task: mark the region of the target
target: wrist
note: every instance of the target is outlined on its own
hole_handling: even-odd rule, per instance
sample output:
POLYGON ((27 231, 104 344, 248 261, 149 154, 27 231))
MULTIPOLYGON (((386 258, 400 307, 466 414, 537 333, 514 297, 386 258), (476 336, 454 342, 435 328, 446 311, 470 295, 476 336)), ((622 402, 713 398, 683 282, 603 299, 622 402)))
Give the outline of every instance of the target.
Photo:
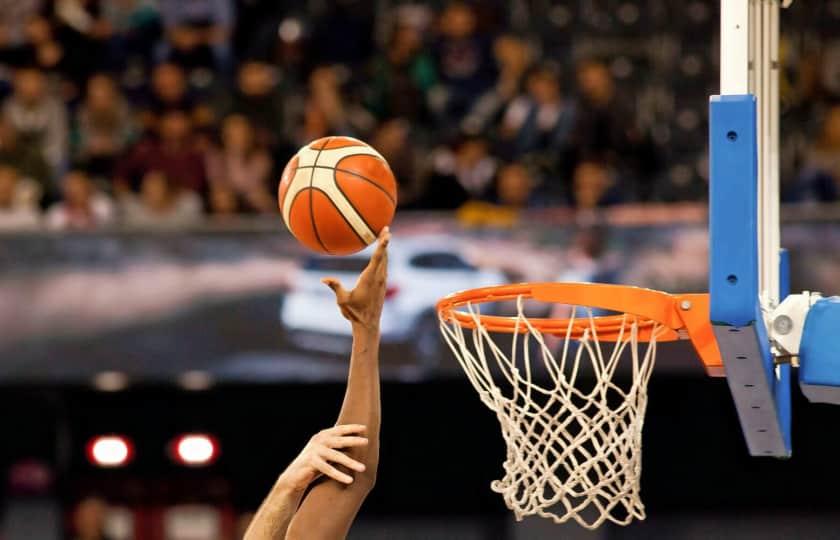
POLYGON ((273 487, 273 491, 277 493, 302 494, 305 490, 305 486, 303 487, 299 486, 289 478, 287 474, 284 471, 278 478, 273 487))
POLYGON ((378 338, 380 330, 379 324, 379 320, 375 320, 377 321, 364 323, 360 322, 354 322, 352 326, 353 337, 366 337, 370 338, 373 337, 378 338))

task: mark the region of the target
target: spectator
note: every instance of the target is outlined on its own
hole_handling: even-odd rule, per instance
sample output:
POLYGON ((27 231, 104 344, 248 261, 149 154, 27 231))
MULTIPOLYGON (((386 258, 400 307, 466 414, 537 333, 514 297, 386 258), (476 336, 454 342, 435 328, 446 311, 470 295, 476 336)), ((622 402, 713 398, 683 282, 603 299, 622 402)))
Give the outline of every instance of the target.
POLYGON ((19 66, 32 62, 35 58, 36 48, 41 40, 36 38, 45 37, 43 33, 39 34, 35 25, 40 19, 40 13, 42 6, 42 0, 0 0, 0 64, 19 66), (33 34, 32 29, 36 30, 33 34))
POLYGON ((412 138, 411 124, 407 121, 399 118, 386 121, 381 124, 371 139, 371 145, 385 157, 397 180, 398 192, 397 200, 400 207, 410 207, 414 205, 421 193, 425 172, 422 165, 424 148, 412 138))
POLYGON ((499 75, 494 86, 480 97, 471 107, 461 126, 463 130, 469 133, 479 133, 491 128, 499 115, 520 92, 527 71, 533 61, 533 53, 530 47, 521 39, 511 35, 505 35, 496 39, 493 46, 494 56, 498 67, 499 75))
POLYGON ((269 176, 272 170, 272 159, 265 149, 256 144, 253 129, 247 118, 241 115, 230 115, 223 121, 221 134, 222 144, 221 148, 207 155, 207 168, 208 178, 211 185, 226 185, 244 200, 247 209, 259 212, 276 211, 275 201, 268 188, 269 176))
POLYGON ((113 205, 109 198, 96 190, 88 175, 83 170, 71 170, 65 176, 63 180, 64 201, 54 204, 48 211, 46 217, 46 223, 49 228, 59 230, 80 230, 97 228, 111 223, 114 216, 114 210, 113 205))
POLYGON ((167 55, 170 60, 189 69, 199 67, 215 68, 225 73, 231 66, 231 51, 229 42, 234 23, 234 9, 233 0, 160 0, 160 7, 169 50, 167 55))
POLYGON ((470 199, 485 200, 489 198, 493 180, 497 170, 497 160, 490 155, 487 140, 475 137, 464 139, 457 143, 454 150, 442 149, 433 152, 430 178, 424 187, 423 194, 417 201, 417 207, 425 209, 456 209, 470 199))
POLYGON ((0 231, 5 231, 29 229, 39 227, 40 218, 37 207, 26 200, 27 196, 21 194, 21 183, 16 169, 3 164, 0 168, 0 231))
POLYGON ((111 78, 106 75, 100 74, 89 78, 84 101, 77 111, 78 146, 77 157, 85 165, 88 172, 110 178, 115 162, 131 141, 135 133, 131 110, 111 78))
POLYGON ((436 83, 436 72, 432 57, 423 50, 422 34, 415 26, 402 25, 396 27, 385 51, 373 61, 371 79, 367 88, 366 105, 380 119, 402 117, 411 120, 425 120, 427 94, 436 83))
POLYGON ((164 172, 176 188, 189 190, 197 194, 203 194, 206 186, 206 175, 203 155, 196 149, 192 135, 192 129, 189 117, 182 110, 172 110, 163 114, 160 120, 157 138, 148 137, 140 141, 116 167, 115 183, 118 190, 138 188, 142 179, 150 170, 158 170, 164 172))
POLYGON ((337 67, 321 67, 314 70, 310 77, 309 88, 310 94, 305 103, 303 127, 296 140, 298 145, 302 145, 314 139, 330 135, 345 135, 362 137, 373 128, 375 121, 367 111, 353 103, 346 102, 341 91, 337 67))
POLYGON ((201 202, 199 197, 192 192, 176 189, 163 172, 153 170, 146 173, 141 182, 140 193, 139 197, 132 194, 125 194, 121 202, 125 223, 133 227, 148 228, 175 228, 193 225, 200 221, 201 215, 201 202))
POLYGON ((573 142, 580 158, 598 161, 607 161, 613 165, 621 168, 625 175, 625 183, 633 184, 632 191, 639 193, 642 198, 646 197, 658 172, 659 160, 650 138, 636 128, 634 110, 617 91, 613 78, 605 64, 592 60, 582 62, 577 69, 577 78, 581 98, 574 131, 573 142))
POLYGON ((496 75, 491 52, 490 42, 477 32, 477 17, 472 7, 462 2, 453 2, 446 7, 439 19, 440 37, 437 44, 437 64, 444 91, 444 106, 442 112, 447 120, 458 120, 466 113, 473 102, 493 85, 496 75))
POLYGON ((141 115, 142 125, 146 133, 153 133, 157 128, 156 123, 163 112, 174 109, 179 109, 185 111, 191 111, 195 104, 193 97, 189 91, 185 73, 181 67, 173 63, 165 62, 155 67, 152 73, 151 88, 141 115))
POLYGON ((105 531, 105 520, 108 509, 107 502, 102 499, 95 497, 89 497, 82 500, 77 504, 73 517, 73 527, 74 529, 73 540, 110 540, 105 531))
POLYGON ((242 205, 234 190, 225 185, 217 185, 210 188, 209 201, 209 209, 214 219, 229 219, 240 213, 242 205))
POLYGON ((526 93, 514 98, 506 109, 500 127, 500 137, 508 149, 517 157, 534 152, 550 152, 556 154, 565 150, 568 146, 573 126, 574 107, 563 98, 557 74, 551 69, 545 66, 541 66, 532 71, 528 76, 526 82, 526 93))
POLYGON ((66 111, 63 103, 50 93, 44 73, 37 68, 26 67, 16 71, 14 79, 14 93, 4 102, 3 113, 15 128, 22 144, 34 144, 39 149, 51 168, 52 177, 60 174, 67 162, 67 154, 68 132, 66 111))
POLYGON ((498 204, 508 208, 520 209, 528 207, 533 203, 532 199, 535 183, 527 167, 519 163, 509 163, 500 169, 497 177, 496 186, 496 197, 498 204))
POLYGON ((2 117, 0 121, 0 164, 12 167, 24 178, 36 184, 39 196, 44 195, 49 199, 57 197, 58 193, 52 189, 51 174, 50 168, 44 158, 39 146, 25 141, 21 141, 16 129, 8 118, 2 117))
POLYGON ((255 61, 247 61, 240 66, 237 76, 237 80, 231 103, 226 107, 230 112, 245 115, 256 131, 255 135, 258 143, 270 148, 275 148, 280 144, 287 129, 285 125, 284 102, 295 97, 279 93, 278 71, 267 63, 255 61))
POLYGON ((824 202, 830 202, 840 199, 840 105, 834 105, 826 113, 818 138, 807 149, 801 174, 793 190, 786 198, 792 201, 801 201, 808 200, 824 202))
POLYGON ((622 201, 622 190, 615 172, 606 163, 592 160, 581 161, 576 167, 573 176, 573 196, 576 207, 580 209, 592 209, 599 206, 614 204, 622 201))

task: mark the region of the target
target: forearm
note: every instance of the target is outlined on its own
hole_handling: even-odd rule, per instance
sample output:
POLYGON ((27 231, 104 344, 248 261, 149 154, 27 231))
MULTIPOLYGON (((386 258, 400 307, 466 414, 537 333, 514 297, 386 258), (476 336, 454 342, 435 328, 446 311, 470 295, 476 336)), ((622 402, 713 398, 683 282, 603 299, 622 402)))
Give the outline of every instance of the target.
POLYGON ((299 505, 304 491, 294 489, 285 482, 282 474, 260 507, 244 535, 244 540, 285 540, 289 525, 299 505))
POLYGON ((365 434, 370 442, 364 447, 347 449, 349 456, 365 465, 365 471, 354 473, 352 485, 343 485, 334 480, 327 480, 318 484, 306 495, 288 531, 287 540, 321 540, 345 538, 360 507, 375 483, 379 452, 380 404, 378 356, 379 342, 379 327, 363 327, 354 323, 353 332, 353 344, 347 389, 337 424, 364 424, 366 428, 365 434))
POLYGON ((367 426, 366 434, 371 443, 365 447, 351 449, 348 454, 368 467, 365 474, 375 475, 379 450, 379 435, 381 419, 379 368, 379 353, 380 337, 378 324, 374 327, 353 324, 353 343, 347 387, 337 424, 361 424, 367 426))

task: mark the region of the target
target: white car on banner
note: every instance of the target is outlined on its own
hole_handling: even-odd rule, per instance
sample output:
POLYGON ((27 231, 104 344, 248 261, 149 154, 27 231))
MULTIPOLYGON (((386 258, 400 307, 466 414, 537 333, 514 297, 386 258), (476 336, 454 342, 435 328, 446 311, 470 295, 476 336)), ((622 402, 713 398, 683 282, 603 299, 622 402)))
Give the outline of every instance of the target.
MULTIPOLYGON (((387 289, 380 327, 382 344, 405 344, 411 347, 416 360, 427 366, 435 365, 440 361, 445 345, 440 335, 435 305, 441 297, 459 290, 506 283, 506 279, 500 271, 475 267, 464 259, 457 243, 448 238, 435 236, 395 237, 389 247, 389 272, 387 289)), ((336 306, 333 292, 320 281, 325 277, 337 277, 348 290, 353 286, 359 274, 366 266, 374 248, 371 246, 357 254, 343 257, 323 256, 312 256, 305 260, 292 290, 286 296, 280 310, 280 318, 289 339, 297 346, 310 350, 344 354, 350 352, 351 338, 351 326, 342 316, 336 306)))

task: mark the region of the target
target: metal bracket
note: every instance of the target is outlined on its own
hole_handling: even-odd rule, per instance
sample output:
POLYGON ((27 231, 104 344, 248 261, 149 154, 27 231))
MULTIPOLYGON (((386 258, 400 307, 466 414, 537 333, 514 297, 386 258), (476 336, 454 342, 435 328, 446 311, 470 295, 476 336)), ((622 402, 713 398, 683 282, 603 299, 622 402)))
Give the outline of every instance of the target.
POLYGON ((766 317, 769 338, 773 346, 772 351, 778 361, 775 363, 791 363, 790 359, 797 358, 800 353, 800 347, 806 318, 811 306, 823 297, 820 293, 805 291, 803 293, 788 295, 779 305, 772 309, 766 317))

